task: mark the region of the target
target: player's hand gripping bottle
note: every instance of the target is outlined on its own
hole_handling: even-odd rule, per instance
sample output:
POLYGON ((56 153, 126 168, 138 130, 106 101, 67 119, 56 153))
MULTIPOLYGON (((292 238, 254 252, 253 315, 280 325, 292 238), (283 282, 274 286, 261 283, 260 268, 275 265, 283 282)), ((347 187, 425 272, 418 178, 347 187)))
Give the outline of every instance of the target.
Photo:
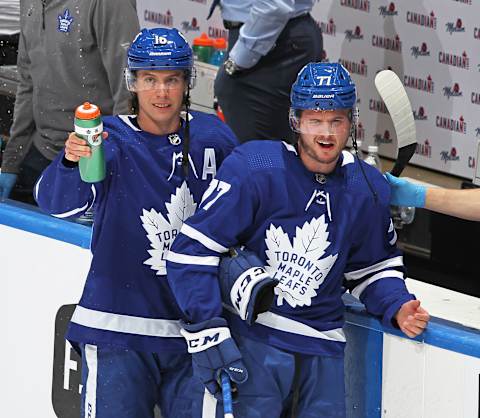
POLYGON ((81 157, 79 161, 80 176, 83 181, 89 183, 93 183, 101 181, 105 178, 106 171, 102 135, 103 129, 103 125, 99 108, 95 105, 85 101, 84 105, 78 106, 75 112, 75 121, 74 119, 75 132, 78 137, 86 140, 91 149, 91 157, 81 157))

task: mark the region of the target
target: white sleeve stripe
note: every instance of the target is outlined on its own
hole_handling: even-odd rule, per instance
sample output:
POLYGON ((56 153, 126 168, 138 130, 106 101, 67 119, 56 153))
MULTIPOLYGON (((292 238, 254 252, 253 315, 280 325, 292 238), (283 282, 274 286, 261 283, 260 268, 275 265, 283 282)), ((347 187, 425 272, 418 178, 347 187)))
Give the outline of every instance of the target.
POLYGON ((95 186, 92 184, 91 188, 93 195, 93 199, 90 205, 87 209, 87 211, 91 209, 93 206, 96 199, 96 196, 97 194, 95 186))
POLYGON ((89 205, 88 202, 85 205, 79 208, 77 208, 67 212, 58 214, 52 214, 52 216, 59 218, 65 218, 74 215, 87 209, 89 205))
POLYGON ((181 228, 180 233, 181 233, 197 241, 205 247, 209 249, 218 253, 224 253, 228 252, 228 248, 225 247, 218 243, 199 231, 190 226, 184 223, 181 228))
POLYGON ((35 198, 38 202, 38 198, 39 186, 43 178, 43 175, 42 175, 37 182, 35 186, 35 198))
POLYGON ((391 258, 365 268, 345 273, 345 278, 348 280, 356 280, 360 279, 369 274, 374 273, 378 271, 393 267, 403 267, 403 256, 396 256, 398 257, 391 258))
POLYGON ((89 206, 88 202, 83 206, 82 207, 73 209, 67 212, 56 214, 52 214, 52 216, 59 218, 63 218, 67 217, 72 216, 82 211, 90 209, 93 205, 95 201, 96 197, 96 190, 93 184, 92 184, 91 188, 93 195, 93 199, 90 205, 89 206))
POLYGON ((395 278, 404 279, 404 273, 393 270, 387 270, 389 271, 384 271, 374 275, 357 286, 351 292, 352 295, 360 300, 360 296, 365 289, 371 284, 381 279, 386 278, 395 278))
POLYGON ((194 256, 176 253, 172 251, 169 251, 166 258, 168 261, 180 264, 190 264, 197 265, 214 266, 218 266, 220 261, 220 257, 210 256, 194 256))
POLYGON ((389 242, 389 244, 393 246, 396 243, 397 239, 397 234, 395 230, 392 232, 394 232, 394 236, 393 237, 389 242))

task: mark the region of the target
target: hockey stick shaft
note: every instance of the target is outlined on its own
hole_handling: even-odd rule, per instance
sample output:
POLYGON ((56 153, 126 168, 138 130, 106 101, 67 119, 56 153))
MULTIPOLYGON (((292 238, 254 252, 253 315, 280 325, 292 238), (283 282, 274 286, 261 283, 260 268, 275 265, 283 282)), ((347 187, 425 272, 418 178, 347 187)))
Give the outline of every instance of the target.
POLYGON ((222 398, 223 397, 224 418, 234 418, 233 412, 232 393, 230 379, 227 373, 223 372, 221 374, 222 398))

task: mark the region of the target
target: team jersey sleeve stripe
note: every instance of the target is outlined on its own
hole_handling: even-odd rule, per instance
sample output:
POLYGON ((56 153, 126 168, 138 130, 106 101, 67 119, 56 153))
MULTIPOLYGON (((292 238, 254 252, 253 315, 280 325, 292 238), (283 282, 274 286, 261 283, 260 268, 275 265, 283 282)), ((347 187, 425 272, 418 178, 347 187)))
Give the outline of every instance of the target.
POLYGON ((345 278, 349 281, 354 280, 358 280, 368 275, 388 268, 397 267, 403 267, 403 256, 396 256, 396 257, 388 259, 367 267, 357 270, 345 273, 345 278))
POLYGON ((43 178, 43 174, 37 182, 35 186, 35 198, 38 202, 38 197, 39 187, 41 182, 43 178))
POLYGON ((363 291, 371 284, 381 279, 386 278, 395 278, 404 279, 404 273, 394 270, 386 270, 388 271, 383 271, 372 276, 367 280, 366 280, 354 288, 351 292, 352 295, 359 299, 363 291))
MULTIPOLYGON (((92 185, 91 187, 93 195, 93 199, 91 203, 89 204, 88 202, 84 205, 82 207, 76 208, 66 212, 57 214, 52 214, 52 216, 59 218, 66 218, 74 215, 79 213, 92 207, 95 201, 96 195, 96 190, 94 186, 92 185)), ((38 186, 39 182, 38 184, 37 182, 37 188, 38 186)))
POLYGON ((210 238, 201 232, 195 229, 187 224, 183 224, 181 228, 180 233, 181 233, 195 240, 201 244, 205 247, 217 253, 224 253, 228 252, 228 248, 225 247, 210 238))
POLYGON ((389 240, 389 244, 393 246, 396 243, 397 239, 397 234, 395 230, 393 230, 393 236, 391 240, 389 240))
POLYGON ((180 264, 193 265, 218 266, 220 261, 220 257, 210 256, 196 256, 181 254, 176 253, 170 250, 166 258, 168 261, 180 264))

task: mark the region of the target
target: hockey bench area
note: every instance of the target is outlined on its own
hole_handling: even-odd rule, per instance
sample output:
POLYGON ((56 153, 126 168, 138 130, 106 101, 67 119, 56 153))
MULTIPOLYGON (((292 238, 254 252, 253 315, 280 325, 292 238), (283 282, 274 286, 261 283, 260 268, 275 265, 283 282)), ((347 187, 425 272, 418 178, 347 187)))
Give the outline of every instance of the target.
MULTIPOLYGON (((0 391, 4 400, 1 415, 6 417, 27 418, 34 416, 45 418, 73 418, 79 416, 80 370, 79 358, 62 336, 81 292, 90 261, 90 227, 44 215, 28 206, 8 201, 0 204, 0 272, 3 290, 0 297, 0 309, 3 331, 7 333, 0 346, 0 391)), ((454 292, 407 278, 408 285, 433 317, 428 329, 420 338, 411 341, 395 330, 383 328, 379 321, 365 313, 363 306, 347 294, 345 298, 347 309, 345 330, 347 335, 346 376, 348 418, 480 418, 480 299, 454 292)))

